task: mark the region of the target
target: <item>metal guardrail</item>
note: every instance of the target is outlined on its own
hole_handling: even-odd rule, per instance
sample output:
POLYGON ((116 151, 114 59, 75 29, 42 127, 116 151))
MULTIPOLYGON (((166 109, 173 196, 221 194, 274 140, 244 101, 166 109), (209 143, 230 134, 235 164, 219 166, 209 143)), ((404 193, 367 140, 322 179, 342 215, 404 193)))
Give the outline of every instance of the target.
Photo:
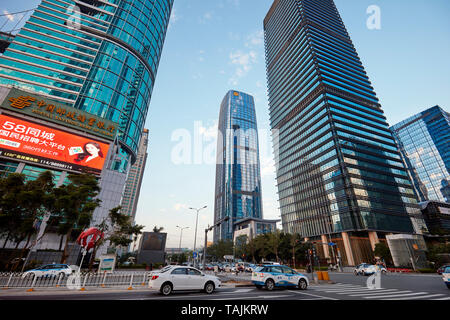
MULTIPOLYGON (((136 287, 141 287, 147 285, 149 272, 124 272, 104 273, 80 272, 77 280, 82 290, 89 287, 106 288, 104 287, 116 288, 125 287, 129 289, 136 287)), ((49 288, 68 287, 69 281, 74 279, 72 278, 78 274, 74 273, 70 276, 56 275, 58 276, 47 276, 37 277, 31 274, 17 273, 0 273, 0 289, 17 288, 26 288, 32 290, 36 288, 49 288)))

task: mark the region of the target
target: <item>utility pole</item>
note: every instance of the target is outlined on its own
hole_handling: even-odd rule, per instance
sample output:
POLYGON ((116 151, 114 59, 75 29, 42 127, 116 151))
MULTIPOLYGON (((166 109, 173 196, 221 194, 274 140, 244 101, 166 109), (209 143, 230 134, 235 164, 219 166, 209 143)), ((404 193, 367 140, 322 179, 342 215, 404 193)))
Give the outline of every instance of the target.
MULTIPOLYGON (((195 210, 197 215, 196 216, 196 225, 195 229, 194 246, 194 253, 196 250, 196 243, 197 231, 198 221, 198 217, 199 211, 206 208, 207 206, 205 205, 204 207, 200 208, 193 208, 191 207, 188 209, 195 210)), ((196 260, 198 259, 194 259, 194 267, 196 267, 196 260)))
POLYGON ((216 227, 218 227, 222 222, 230 220, 229 219, 229 217, 227 216, 222 219, 220 219, 217 223, 212 226, 209 226, 208 224, 208 228, 205 229, 205 237, 204 244, 203 261, 203 270, 205 270, 206 257, 207 239, 207 233, 212 230, 216 227))
POLYGON ((181 227, 177 225, 177 226, 175 227, 180 228, 180 234, 179 249, 181 253, 181 245, 182 235, 183 229, 186 229, 190 227, 181 227))

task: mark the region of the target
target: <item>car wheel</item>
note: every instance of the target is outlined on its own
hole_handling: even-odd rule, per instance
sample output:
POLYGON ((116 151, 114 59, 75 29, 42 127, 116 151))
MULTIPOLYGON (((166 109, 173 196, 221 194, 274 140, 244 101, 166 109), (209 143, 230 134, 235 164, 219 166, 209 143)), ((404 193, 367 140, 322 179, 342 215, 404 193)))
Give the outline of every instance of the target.
POLYGON ((305 279, 300 279, 298 285, 298 289, 302 290, 306 290, 307 288, 307 283, 305 279))
POLYGON ((450 288, 450 284, 447 283, 446 285, 449 290, 450 288))
POLYGON ((162 295, 167 296, 171 294, 173 289, 172 284, 170 283, 164 283, 161 287, 160 291, 162 295))
POLYGON ((213 293, 215 288, 214 283, 210 282, 207 282, 205 285, 204 290, 207 294, 211 294, 213 293))
POLYGON ((355 269, 354 274, 354 275, 358 276, 359 274, 355 269))
POLYGON ((59 273, 58 278, 59 279, 64 279, 66 275, 64 272, 60 272, 62 273, 59 273))
POLYGON ((275 285, 274 281, 272 279, 268 279, 265 283, 265 286, 268 291, 272 291, 274 289, 275 285))

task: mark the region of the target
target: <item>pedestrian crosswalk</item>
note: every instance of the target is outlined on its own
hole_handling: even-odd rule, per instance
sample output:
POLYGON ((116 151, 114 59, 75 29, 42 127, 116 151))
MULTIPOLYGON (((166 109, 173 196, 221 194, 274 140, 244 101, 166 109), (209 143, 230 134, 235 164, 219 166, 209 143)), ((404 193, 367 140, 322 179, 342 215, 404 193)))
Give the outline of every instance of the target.
POLYGON ((339 297, 347 297, 347 299, 390 300, 450 300, 450 294, 440 293, 432 293, 421 291, 415 292, 411 290, 406 290, 387 288, 371 289, 367 287, 359 285, 338 283, 327 285, 311 286, 310 289, 319 292, 336 295, 339 297))

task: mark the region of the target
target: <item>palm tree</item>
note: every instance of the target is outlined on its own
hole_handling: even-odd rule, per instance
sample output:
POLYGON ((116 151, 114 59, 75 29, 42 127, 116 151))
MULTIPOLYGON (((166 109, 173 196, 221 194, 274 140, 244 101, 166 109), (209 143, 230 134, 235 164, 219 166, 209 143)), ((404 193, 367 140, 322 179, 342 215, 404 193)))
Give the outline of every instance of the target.
POLYGON ((162 227, 154 226, 153 231, 153 232, 158 233, 160 233, 163 229, 164 231, 164 227, 162 227))

